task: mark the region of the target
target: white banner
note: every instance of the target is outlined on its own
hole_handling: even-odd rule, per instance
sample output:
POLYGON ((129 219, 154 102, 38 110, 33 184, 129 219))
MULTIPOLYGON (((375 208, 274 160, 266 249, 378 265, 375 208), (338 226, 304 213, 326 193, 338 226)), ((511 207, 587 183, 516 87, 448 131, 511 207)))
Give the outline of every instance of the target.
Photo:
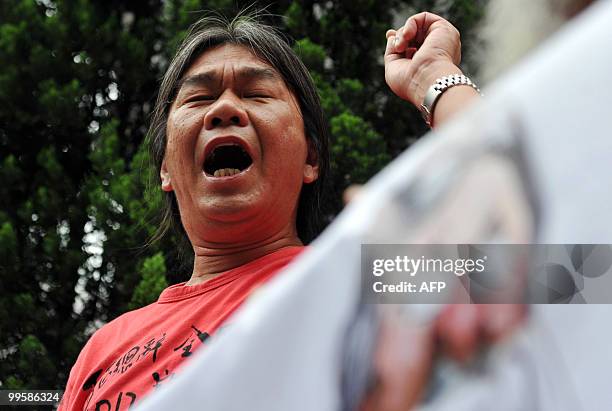
MULTIPOLYGON (((276 410, 333 411, 342 409, 341 376, 345 354, 345 333, 357 310, 360 293, 360 245, 366 243, 488 243, 493 242, 612 243, 612 45, 612 1, 602 1, 589 8, 519 66, 486 91, 482 101, 450 125, 425 137, 366 185, 365 191, 293 265, 255 295, 211 341, 167 384, 143 400, 138 411, 185 410, 276 410)), ((477 374, 468 374, 450 364, 440 364, 437 374, 442 380, 426 410, 577 410, 612 409, 612 351, 609 347, 612 306, 535 306, 527 326, 509 343, 497 348, 477 374)), ((406 306, 414 318, 436 314, 437 306, 406 306)), ((585 280, 584 287, 598 287, 596 278, 585 280)))

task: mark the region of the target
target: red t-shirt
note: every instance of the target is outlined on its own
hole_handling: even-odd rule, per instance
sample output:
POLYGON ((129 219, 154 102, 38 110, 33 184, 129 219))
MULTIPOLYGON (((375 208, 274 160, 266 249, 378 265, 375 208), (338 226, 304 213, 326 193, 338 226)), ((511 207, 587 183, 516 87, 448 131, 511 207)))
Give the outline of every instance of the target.
POLYGON ((127 409, 149 392, 171 378, 186 358, 208 339, 244 301, 254 289, 269 279, 293 259, 304 247, 287 247, 221 274, 205 283, 187 287, 183 283, 166 288, 155 303, 127 313, 112 321, 93 334, 81 352, 71 371, 59 411, 87 410, 118 411, 127 409))

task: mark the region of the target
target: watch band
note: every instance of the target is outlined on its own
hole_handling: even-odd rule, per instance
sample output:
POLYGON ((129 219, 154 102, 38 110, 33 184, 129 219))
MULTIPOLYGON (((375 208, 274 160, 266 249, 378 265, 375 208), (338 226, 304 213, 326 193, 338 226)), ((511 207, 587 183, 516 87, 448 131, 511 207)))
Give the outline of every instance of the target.
POLYGON ((480 90, 469 78, 462 74, 453 74, 455 75, 450 75, 439 78, 431 85, 427 91, 420 110, 423 117, 428 126, 432 128, 433 114, 436 103, 441 95, 447 90, 458 85, 466 85, 471 87, 481 94, 480 90))

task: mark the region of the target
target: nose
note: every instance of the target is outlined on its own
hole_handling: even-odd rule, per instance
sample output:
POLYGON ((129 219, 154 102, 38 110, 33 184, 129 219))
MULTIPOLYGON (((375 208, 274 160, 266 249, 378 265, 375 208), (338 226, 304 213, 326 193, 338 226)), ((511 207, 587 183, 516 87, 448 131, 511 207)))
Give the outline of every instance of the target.
POLYGON ((208 130, 218 127, 233 126, 243 127, 248 125, 248 116, 241 103, 240 99, 228 90, 221 95, 206 114, 204 118, 205 128, 208 130))

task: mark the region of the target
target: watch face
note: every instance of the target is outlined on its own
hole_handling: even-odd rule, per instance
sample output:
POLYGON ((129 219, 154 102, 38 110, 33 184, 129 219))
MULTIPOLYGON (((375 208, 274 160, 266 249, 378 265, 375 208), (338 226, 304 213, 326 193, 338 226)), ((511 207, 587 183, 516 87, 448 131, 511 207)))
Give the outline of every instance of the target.
POLYGON ((421 105, 421 111, 426 122, 431 128, 432 119, 435 105, 438 98, 442 93, 438 88, 439 84, 435 83, 429 87, 426 93, 422 104, 421 105))

